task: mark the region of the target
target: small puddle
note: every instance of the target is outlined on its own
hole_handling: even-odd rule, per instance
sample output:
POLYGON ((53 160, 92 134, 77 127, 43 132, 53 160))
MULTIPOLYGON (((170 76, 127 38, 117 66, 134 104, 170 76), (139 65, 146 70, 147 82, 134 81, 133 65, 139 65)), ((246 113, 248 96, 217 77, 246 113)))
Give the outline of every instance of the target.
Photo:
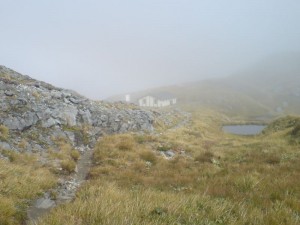
POLYGON ((227 125, 223 126, 223 130, 224 132, 239 135, 256 135, 262 132, 262 130, 267 126, 265 125, 253 125, 250 124, 246 125, 227 125))
POLYGON ((75 196, 76 192, 81 184, 85 181, 91 166, 91 161, 93 150, 87 149, 81 156, 77 164, 77 173, 73 175, 67 180, 63 180, 55 190, 57 196, 54 201, 51 197, 50 192, 46 192, 43 197, 38 199, 33 202, 32 206, 28 209, 27 213, 28 217, 28 220, 26 224, 37 224, 38 219, 42 216, 50 212, 50 210, 59 205, 63 203, 70 202, 75 196))

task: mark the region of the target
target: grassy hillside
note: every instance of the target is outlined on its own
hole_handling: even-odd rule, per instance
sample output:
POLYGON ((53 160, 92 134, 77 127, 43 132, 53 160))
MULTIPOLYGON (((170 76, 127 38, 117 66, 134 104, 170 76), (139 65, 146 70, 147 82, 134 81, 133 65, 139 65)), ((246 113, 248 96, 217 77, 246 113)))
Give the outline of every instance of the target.
POLYGON ((166 130, 159 134, 146 135, 127 134, 108 136, 100 140, 95 148, 93 160, 94 164, 90 172, 90 179, 79 192, 75 201, 57 208, 50 214, 42 219, 39 224, 43 225, 72 224, 88 224, 92 225, 107 224, 175 224, 228 224, 232 225, 243 224, 269 225, 278 224, 296 225, 300 223, 300 180, 295 178, 300 177, 300 161, 299 144, 290 140, 297 140, 297 124, 292 122, 300 118, 287 118, 273 122, 263 134, 251 137, 245 137, 226 134, 221 131, 221 124, 230 121, 228 117, 210 110, 203 110, 193 113, 193 119, 187 127, 166 130), (273 128, 280 126, 281 130, 273 128))
POLYGON ((209 104, 225 112, 233 114, 252 115, 271 115, 300 113, 300 107, 299 101, 300 93, 300 54, 288 54, 269 58, 250 68, 244 70, 235 75, 229 77, 208 82, 201 82, 191 85, 192 89, 188 86, 183 93, 188 93, 182 99, 182 94, 179 95, 183 102, 189 102, 191 98, 202 103, 209 102, 209 104))
MULTIPOLYGON (((194 108, 203 107, 208 107, 231 116, 267 119, 275 116, 287 114, 300 114, 300 53, 282 54, 268 58, 234 75, 223 78, 209 80, 180 85, 176 86, 164 87, 132 94, 133 100, 144 94, 149 93, 165 91, 172 93, 178 97, 179 104, 186 106, 194 105, 194 108)), ((122 99, 119 96, 111 100, 122 99)))

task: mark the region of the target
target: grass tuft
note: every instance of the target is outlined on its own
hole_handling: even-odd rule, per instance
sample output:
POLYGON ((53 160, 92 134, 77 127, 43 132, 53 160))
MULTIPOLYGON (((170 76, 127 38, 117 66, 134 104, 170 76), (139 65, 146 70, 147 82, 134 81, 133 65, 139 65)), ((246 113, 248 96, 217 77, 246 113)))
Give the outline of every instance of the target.
POLYGON ((47 168, 43 167, 36 161, 36 157, 32 155, 18 153, 14 152, 5 151, 1 153, 9 157, 11 161, 7 161, 0 159, 0 225, 21 225, 26 219, 26 209, 29 203, 29 200, 35 198, 46 190, 50 189, 56 185, 56 178, 47 168))
POLYGON ((75 171, 76 167, 76 163, 72 160, 65 160, 61 161, 61 166, 63 170, 70 174, 71 173, 75 171))
POLYGON ((2 125, 0 125, 0 140, 3 141, 7 141, 9 137, 9 130, 6 126, 2 125))
POLYGON ((78 161, 80 157, 80 152, 77 150, 73 149, 72 151, 71 149, 70 155, 74 161, 78 161))
POLYGON ((149 162, 153 164, 155 164, 157 162, 157 158, 154 152, 150 150, 145 150, 141 152, 140 155, 141 159, 147 162, 149 162))
POLYGON ((200 154, 195 157, 195 161, 197 162, 206 163, 204 162, 211 163, 213 162, 214 154, 212 152, 208 151, 205 152, 200 154))

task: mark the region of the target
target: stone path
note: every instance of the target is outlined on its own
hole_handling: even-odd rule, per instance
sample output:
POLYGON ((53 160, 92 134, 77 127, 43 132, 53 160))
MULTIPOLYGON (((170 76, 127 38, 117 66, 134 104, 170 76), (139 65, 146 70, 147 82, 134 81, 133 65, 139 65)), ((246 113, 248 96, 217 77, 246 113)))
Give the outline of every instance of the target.
POLYGON ((28 217, 28 220, 26 224, 37 224, 38 219, 42 216, 50 212, 50 210, 59 205, 63 203, 69 202, 74 199, 76 192, 80 186, 85 180, 91 166, 92 150, 86 148, 86 150, 78 161, 77 168, 77 173, 76 173, 66 180, 61 180, 58 186, 54 191, 58 196, 53 200, 50 192, 46 192, 43 197, 38 199, 33 202, 32 206, 28 209, 27 213, 28 217))

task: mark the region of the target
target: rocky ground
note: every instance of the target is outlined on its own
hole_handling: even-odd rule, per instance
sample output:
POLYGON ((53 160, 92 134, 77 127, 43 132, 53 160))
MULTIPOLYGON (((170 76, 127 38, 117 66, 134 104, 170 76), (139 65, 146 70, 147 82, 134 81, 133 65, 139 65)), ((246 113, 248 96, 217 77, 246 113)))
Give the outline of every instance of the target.
POLYGON ((73 91, 57 88, 51 85, 20 74, 1 65, 0 70, 0 104, 1 108, 0 115, 0 124, 2 128, 9 130, 9 137, 2 137, 0 140, 0 148, 18 151, 35 152, 41 152, 54 144, 53 139, 62 137, 68 139, 75 146, 84 146, 88 145, 92 147, 98 138, 105 133, 118 133, 130 131, 151 131, 153 128, 153 112, 142 110, 134 106, 121 103, 117 104, 112 104, 101 102, 92 101, 78 94, 73 91))

